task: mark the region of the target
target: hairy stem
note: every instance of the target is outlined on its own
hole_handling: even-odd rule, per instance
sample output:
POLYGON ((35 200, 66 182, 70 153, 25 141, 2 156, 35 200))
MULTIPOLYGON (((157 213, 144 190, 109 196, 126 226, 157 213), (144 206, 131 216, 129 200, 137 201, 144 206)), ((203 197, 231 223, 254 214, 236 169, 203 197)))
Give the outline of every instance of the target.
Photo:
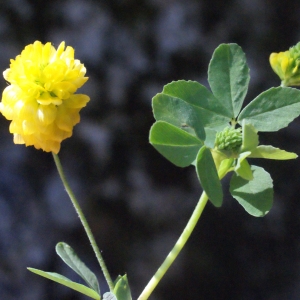
POLYGON ((109 287, 110 291, 113 291, 114 287, 114 285, 103 258, 97 245, 94 237, 89 226, 85 217, 73 192, 69 185, 69 184, 66 178, 59 158, 57 154, 53 153, 52 154, 59 174, 65 188, 66 192, 67 192, 74 207, 83 226, 90 242, 103 273, 109 287))

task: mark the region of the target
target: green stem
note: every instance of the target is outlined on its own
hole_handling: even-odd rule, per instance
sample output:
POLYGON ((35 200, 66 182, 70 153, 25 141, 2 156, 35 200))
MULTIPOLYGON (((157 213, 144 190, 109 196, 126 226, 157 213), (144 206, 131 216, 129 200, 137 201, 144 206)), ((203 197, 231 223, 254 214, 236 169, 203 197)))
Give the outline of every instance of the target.
POLYGON ((59 174, 65 188, 77 213, 82 224, 88 237, 98 261, 103 273, 109 287, 110 291, 113 291, 114 287, 114 285, 103 258, 96 243, 95 239, 93 235, 85 217, 73 192, 69 185, 64 173, 63 170, 60 160, 57 154, 53 153, 52 154, 59 174))
POLYGON ((148 299, 151 294, 166 272, 172 264, 180 252, 183 248, 195 227, 201 215, 208 200, 207 194, 203 190, 203 192, 194 211, 182 233, 173 248, 157 271, 144 289, 140 296, 139 296, 138 300, 144 300, 148 299))

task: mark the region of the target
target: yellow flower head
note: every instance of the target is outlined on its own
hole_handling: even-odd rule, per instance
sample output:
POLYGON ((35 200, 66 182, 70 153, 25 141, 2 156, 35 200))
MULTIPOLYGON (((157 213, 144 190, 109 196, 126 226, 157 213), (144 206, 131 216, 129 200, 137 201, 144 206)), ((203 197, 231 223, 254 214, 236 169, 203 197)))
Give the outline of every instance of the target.
POLYGON ((283 86, 300 86, 300 67, 299 69, 300 61, 300 42, 298 44, 290 48, 288 51, 276 53, 272 53, 270 56, 270 62, 271 66, 274 71, 280 78, 283 86))
POLYGON ((31 145, 38 149, 43 149, 44 151, 58 153, 60 149, 60 145, 63 140, 71 136, 74 125, 80 121, 79 111, 89 100, 89 96, 75 93, 88 79, 85 75, 86 69, 80 61, 74 58, 74 49, 68 46, 65 50, 65 44, 63 41, 56 50, 49 42, 44 45, 41 42, 37 41, 32 44, 28 45, 15 59, 11 59, 9 69, 5 70, 3 74, 6 81, 11 84, 4 89, 0 106, 0 111, 4 117, 11 121, 9 129, 14 135, 14 143, 19 144, 31 145))

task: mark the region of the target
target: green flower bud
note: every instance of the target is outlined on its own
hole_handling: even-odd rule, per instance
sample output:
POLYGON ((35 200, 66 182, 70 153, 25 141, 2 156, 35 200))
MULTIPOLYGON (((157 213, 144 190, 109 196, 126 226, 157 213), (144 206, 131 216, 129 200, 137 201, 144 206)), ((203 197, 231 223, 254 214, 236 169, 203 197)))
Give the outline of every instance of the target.
POLYGON ((241 128, 239 128, 235 129, 231 127, 227 127, 222 131, 218 133, 217 133, 215 141, 215 148, 219 150, 233 151, 234 152, 238 151, 242 144, 242 132, 241 128))

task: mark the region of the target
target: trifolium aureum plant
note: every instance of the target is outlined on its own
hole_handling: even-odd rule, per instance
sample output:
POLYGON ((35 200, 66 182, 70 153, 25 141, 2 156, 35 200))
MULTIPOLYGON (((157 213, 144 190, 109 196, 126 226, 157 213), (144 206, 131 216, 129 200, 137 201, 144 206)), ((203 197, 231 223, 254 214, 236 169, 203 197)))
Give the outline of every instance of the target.
MULTIPOLYGON (((167 257, 141 293, 137 300, 147 300, 183 248, 199 219, 208 199, 217 207, 222 206, 223 196, 221 181, 226 174, 231 174, 229 190, 233 197, 253 216, 264 216, 270 211, 273 201, 273 184, 270 174, 260 167, 251 164, 251 158, 260 158, 280 160, 295 159, 298 155, 272 146, 259 144, 259 132, 275 132, 285 127, 300 114, 300 93, 298 89, 287 87, 300 85, 300 43, 284 52, 272 53, 270 57, 271 66, 281 81, 281 86, 269 89, 263 92, 242 109, 250 78, 245 54, 237 44, 222 44, 214 52, 208 68, 208 82, 211 90, 197 82, 180 80, 168 84, 152 99, 153 111, 156 121, 150 131, 150 143, 166 158, 179 167, 194 166, 203 191, 198 203, 182 233, 167 257)), ((11 61, 10 69, 4 71, 4 77, 11 84, 4 90, 0 104, 0 111, 10 122, 10 132, 14 134, 14 143, 23 144, 52 153, 61 179, 88 237, 110 291, 101 294, 97 276, 82 262, 71 247, 62 241, 56 245, 56 252, 64 262, 80 276, 84 284, 74 282, 60 274, 28 268, 32 272, 63 285, 96 300, 132 300, 131 292, 126 274, 112 280, 98 246, 76 198, 66 179, 58 155, 62 141, 72 135, 73 127, 80 121, 79 112, 89 101, 89 96, 75 93, 86 81, 84 65, 74 58, 74 49, 61 43, 57 50, 49 43, 44 45, 37 41, 33 45, 28 45, 16 59, 11 61)))

